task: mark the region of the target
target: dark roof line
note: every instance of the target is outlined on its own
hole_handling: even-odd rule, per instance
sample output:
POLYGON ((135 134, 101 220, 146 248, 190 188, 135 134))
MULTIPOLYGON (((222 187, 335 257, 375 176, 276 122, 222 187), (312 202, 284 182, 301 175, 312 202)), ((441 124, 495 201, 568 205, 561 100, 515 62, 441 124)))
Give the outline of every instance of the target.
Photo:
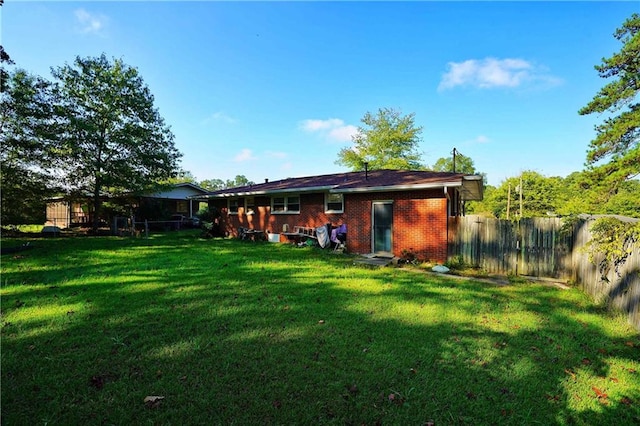
POLYGON ((312 192, 325 191, 341 193, 354 192, 371 192, 393 190, 401 190, 422 189, 444 187, 465 187, 465 193, 474 194, 469 199, 481 197, 482 191, 482 177, 478 175, 466 175, 462 173, 423 171, 399 170, 384 170, 350 172, 291 178, 232 188, 228 188, 210 192, 205 198, 212 198, 270 194, 293 192, 312 192))

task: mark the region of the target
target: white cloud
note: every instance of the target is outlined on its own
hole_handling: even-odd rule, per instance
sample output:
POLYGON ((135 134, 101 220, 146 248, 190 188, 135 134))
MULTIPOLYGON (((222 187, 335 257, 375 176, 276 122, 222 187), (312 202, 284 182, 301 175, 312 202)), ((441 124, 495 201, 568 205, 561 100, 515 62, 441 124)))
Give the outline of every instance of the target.
POLYGON ((205 125, 214 122, 220 122, 230 124, 234 124, 238 122, 238 119, 234 118, 223 111, 219 111, 214 113, 213 113, 201 121, 201 124, 205 125))
POLYGON ((502 87, 513 88, 535 83, 543 83, 547 85, 556 85, 562 83, 560 79, 549 74, 544 67, 537 66, 525 60, 509 58, 505 59, 487 58, 479 60, 473 59, 462 62, 451 62, 447 64, 448 69, 438 86, 438 90, 445 90, 460 86, 470 86, 484 89, 502 87))
POLYGON ((489 138, 483 135, 480 135, 476 137, 474 141, 477 143, 487 143, 491 140, 489 138))
POLYGON ((337 141, 351 141, 353 136, 358 132, 358 127, 351 125, 346 125, 344 126, 337 127, 330 130, 328 135, 330 139, 337 141))
POLYGON ((344 125, 344 121, 340 119, 331 118, 326 120, 313 119, 309 119, 305 120, 301 123, 301 126, 304 130, 312 132, 322 130, 326 130, 342 126, 344 125))
POLYGON ((335 118, 330 118, 326 120, 312 119, 303 120, 300 124, 300 128, 308 132, 316 132, 321 134, 331 141, 342 142, 351 141, 352 136, 356 134, 358 130, 356 126, 345 124, 343 120, 335 118))
POLYGON ((246 149, 242 149, 234 158, 234 162, 244 162, 254 160, 257 158, 254 155, 252 150, 250 149, 244 148, 246 149))
POLYGON ((104 28, 107 23, 107 17, 103 15, 97 14, 88 13, 85 9, 81 8, 74 11, 77 23, 80 25, 79 31, 83 33, 100 33, 104 28))
POLYGON ((222 111, 218 111, 211 115, 211 119, 215 120, 216 121, 221 121, 232 124, 237 122, 238 120, 234 118, 222 111))

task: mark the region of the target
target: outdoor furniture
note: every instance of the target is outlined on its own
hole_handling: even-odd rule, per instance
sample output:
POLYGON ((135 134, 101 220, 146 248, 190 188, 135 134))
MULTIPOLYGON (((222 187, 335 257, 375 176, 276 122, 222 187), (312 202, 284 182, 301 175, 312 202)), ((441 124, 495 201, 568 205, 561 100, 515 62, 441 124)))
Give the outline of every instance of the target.
POLYGON ((293 232, 283 232, 282 234, 290 241, 295 244, 299 244, 305 242, 310 239, 317 240, 316 228, 300 226, 294 226, 293 232))
POLYGON ((265 233, 263 230, 251 229, 242 227, 238 227, 238 238, 242 240, 250 240, 252 241, 265 240, 265 233))
POLYGON ((331 241, 334 245, 334 251, 344 251, 346 247, 346 242, 347 228, 345 223, 331 230, 331 241))

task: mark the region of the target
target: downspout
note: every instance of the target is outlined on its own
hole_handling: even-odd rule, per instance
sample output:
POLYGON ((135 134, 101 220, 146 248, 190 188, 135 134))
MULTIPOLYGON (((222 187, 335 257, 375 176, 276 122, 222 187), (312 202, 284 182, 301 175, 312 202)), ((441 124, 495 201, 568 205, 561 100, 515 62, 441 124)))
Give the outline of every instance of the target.
POLYGON ((449 259, 450 253, 449 229, 449 207, 451 202, 450 199, 447 186, 443 186, 443 190, 445 195, 445 197, 447 200, 447 205, 445 218, 446 220, 446 234, 447 254, 447 260, 449 259))

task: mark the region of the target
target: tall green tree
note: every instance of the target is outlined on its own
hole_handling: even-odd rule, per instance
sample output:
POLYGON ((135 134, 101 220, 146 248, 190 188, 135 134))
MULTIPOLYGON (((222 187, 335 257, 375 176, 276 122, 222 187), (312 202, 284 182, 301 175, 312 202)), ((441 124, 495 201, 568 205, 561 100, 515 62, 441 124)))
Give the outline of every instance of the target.
POLYGON ((0 171, 1 220, 3 224, 43 223, 45 210, 44 200, 56 187, 51 184, 54 180, 50 173, 50 166, 52 162, 52 153, 48 141, 52 136, 51 130, 55 122, 51 99, 52 94, 50 83, 38 76, 32 75, 21 69, 17 69, 10 72, 3 68, 3 89, 0 93, 0 171))
POLYGON ((613 214, 640 218, 640 181, 632 179, 620 183, 615 193, 603 199, 600 188, 589 180, 588 172, 574 172, 565 178, 557 201, 558 213, 562 215, 572 215, 585 213, 592 214, 613 214))
POLYGON ((221 179, 210 179, 201 181, 199 185, 203 188, 212 191, 229 188, 241 187, 242 186, 252 185, 255 183, 249 180, 246 176, 242 175, 236 175, 234 179, 227 179, 226 181, 221 179))
POLYGON ((424 167, 421 161, 421 155, 418 150, 421 139, 422 127, 415 125, 415 114, 402 115, 400 111, 389 108, 380 108, 376 114, 367 112, 361 120, 362 124, 358 129, 356 135, 352 137, 353 146, 341 149, 335 164, 345 166, 355 171, 364 170, 366 162, 370 169, 423 169, 424 167))
POLYGON ((221 179, 210 179, 201 181, 199 184, 201 187, 209 191, 213 191, 221 189, 224 189, 226 186, 225 181, 221 179))
POLYGON ((187 183, 191 183, 197 185, 197 181, 194 175, 190 171, 182 169, 180 169, 174 174, 176 175, 171 177, 164 182, 168 185, 173 185, 187 183))
POLYGON ((76 58, 75 62, 52 70, 57 89, 56 111, 59 119, 57 129, 60 157, 59 168, 69 189, 92 194, 94 215, 94 230, 98 225, 103 196, 118 195, 123 193, 149 191, 157 183, 174 176, 178 170, 178 161, 181 155, 174 145, 174 136, 154 105, 154 98, 136 69, 117 59, 110 61, 104 54, 99 57, 76 58))
POLYGON ((507 218, 507 211, 510 219, 522 217, 541 217, 557 213, 559 206, 559 194, 562 190, 563 179, 559 177, 546 177, 534 171, 523 171, 520 176, 511 177, 502 182, 500 186, 486 190, 483 202, 471 203, 470 210, 475 214, 487 214, 499 218, 507 218), (522 195, 522 210, 519 204, 522 195))
POLYGON ((234 179, 232 180, 227 180, 225 184, 226 188, 231 188, 245 186, 255 184, 243 175, 236 175, 234 179))
POLYGON ((452 156, 439 158, 431 168, 433 171, 442 172, 453 172, 469 174, 477 174, 473 160, 469 157, 459 153, 455 149, 455 165, 454 162, 454 155, 452 152, 452 156))
POLYGON ((586 106, 579 110, 579 114, 586 115, 595 113, 608 115, 604 123, 595 127, 597 135, 591 142, 587 154, 587 161, 591 182, 599 184, 605 191, 606 198, 614 194, 623 182, 640 174, 640 106, 638 99, 640 88, 640 15, 633 13, 614 34, 615 38, 623 43, 621 50, 609 58, 602 58, 602 64, 594 66, 601 78, 613 79, 604 86, 586 106))

